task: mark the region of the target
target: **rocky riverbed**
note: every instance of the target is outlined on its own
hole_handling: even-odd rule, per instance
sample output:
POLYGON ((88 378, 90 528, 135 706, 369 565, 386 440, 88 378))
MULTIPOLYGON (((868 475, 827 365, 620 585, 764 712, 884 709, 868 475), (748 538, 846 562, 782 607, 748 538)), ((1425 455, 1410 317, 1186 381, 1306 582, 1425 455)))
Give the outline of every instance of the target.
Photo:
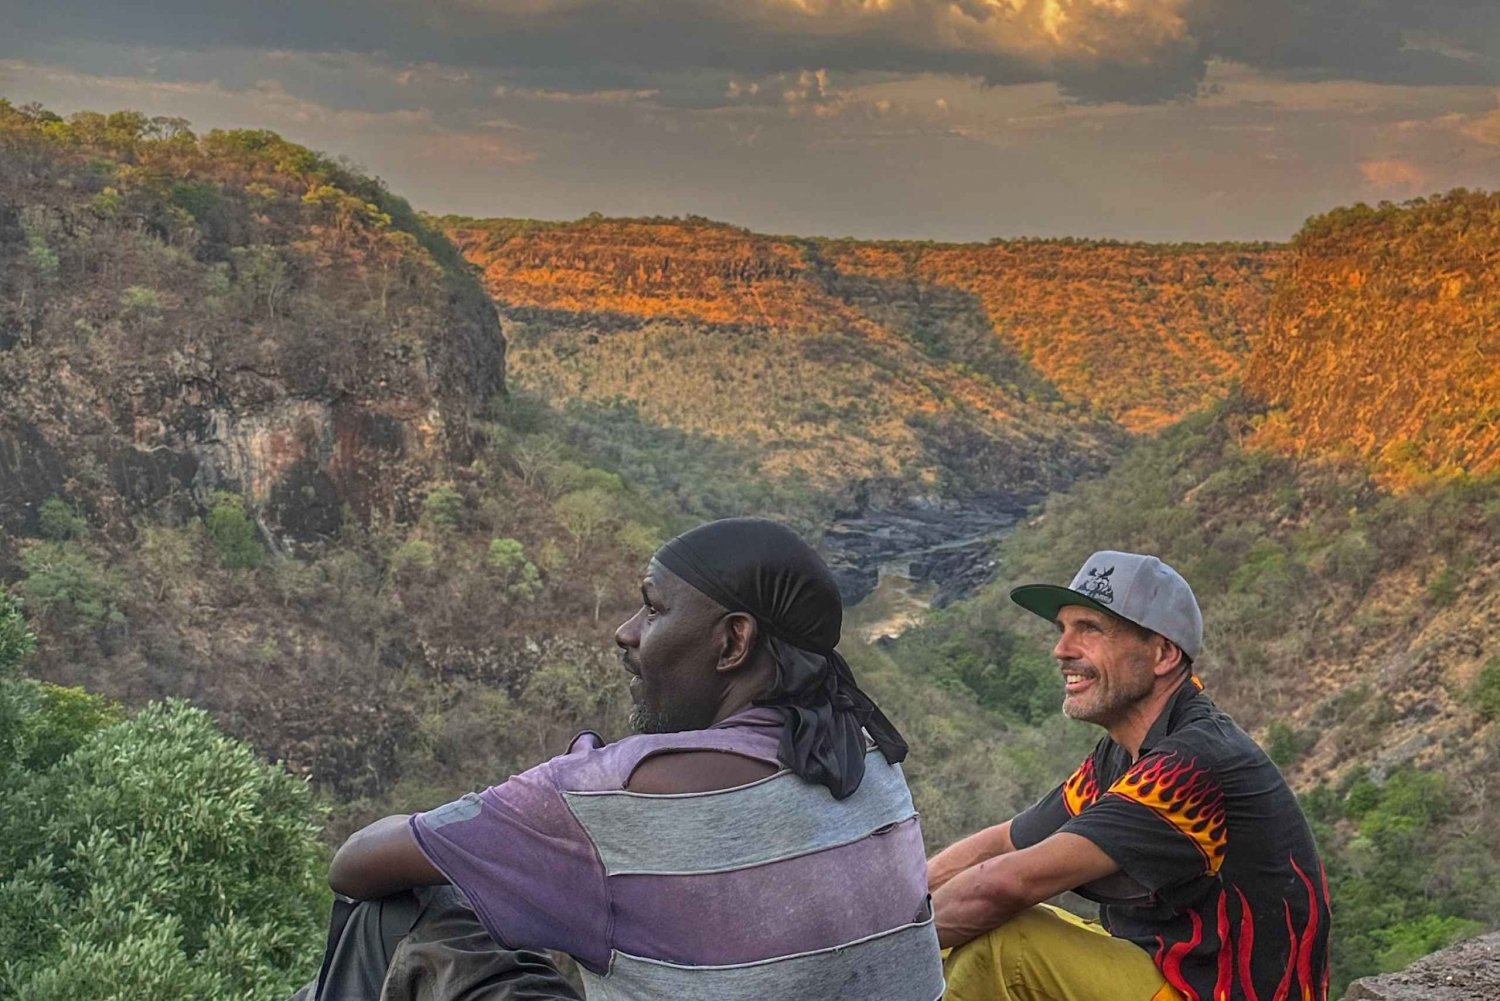
POLYGON ((846 605, 856 605, 874 593, 883 577, 905 578, 924 594, 930 591, 930 605, 939 608, 972 592, 991 578, 996 570, 995 547, 1026 513, 1026 505, 1014 499, 989 497, 961 505, 922 498, 900 506, 866 512, 837 521, 822 538, 823 551, 838 580, 846 605))

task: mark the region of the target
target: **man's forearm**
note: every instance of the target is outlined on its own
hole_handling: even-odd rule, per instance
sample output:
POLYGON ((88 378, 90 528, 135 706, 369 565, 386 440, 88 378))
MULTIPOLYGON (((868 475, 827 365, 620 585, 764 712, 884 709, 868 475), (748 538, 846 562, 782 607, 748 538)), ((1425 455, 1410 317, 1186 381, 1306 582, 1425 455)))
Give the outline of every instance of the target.
POLYGON ((1018 851, 1013 850, 975 865, 947 881, 932 897, 940 945, 956 947, 1005 923, 1028 907, 1066 891, 1120 871, 1114 859, 1088 838, 1072 832, 1058 832, 1036 845, 1018 851))
POLYGON ((1011 884, 1004 871, 1003 859, 979 864, 962 871, 933 894, 933 907, 940 944, 944 949, 959 946, 1001 925, 1034 903, 1022 887, 1011 884))
POLYGON ((932 858, 928 864, 929 891, 934 893, 962 873, 990 859, 1015 850, 1009 834, 1011 823, 1007 822, 982 830, 953 844, 932 858))

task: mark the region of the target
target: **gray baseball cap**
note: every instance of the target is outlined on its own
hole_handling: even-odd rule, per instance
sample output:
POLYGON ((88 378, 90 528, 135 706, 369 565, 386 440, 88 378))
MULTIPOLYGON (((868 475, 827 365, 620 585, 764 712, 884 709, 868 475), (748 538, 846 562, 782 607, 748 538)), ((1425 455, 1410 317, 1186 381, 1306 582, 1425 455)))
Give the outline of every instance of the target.
POLYGON ((1155 556, 1113 551, 1101 551, 1094 553, 1080 569, 1068 587, 1046 584, 1025 585, 1011 590, 1010 597, 1018 605, 1050 621, 1056 621, 1059 609, 1070 604, 1102 610, 1157 633, 1174 642, 1191 661, 1201 654, 1203 629, 1201 613, 1192 589, 1181 575, 1155 556))

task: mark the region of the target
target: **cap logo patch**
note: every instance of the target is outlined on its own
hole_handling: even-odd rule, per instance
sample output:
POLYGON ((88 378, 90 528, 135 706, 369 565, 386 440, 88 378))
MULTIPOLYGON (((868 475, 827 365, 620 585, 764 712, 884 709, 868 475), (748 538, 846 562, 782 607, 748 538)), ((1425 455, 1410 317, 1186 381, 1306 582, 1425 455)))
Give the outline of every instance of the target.
POLYGON ((1111 566, 1101 571, 1096 568, 1091 568, 1087 571, 1089 580, 1080 583, 1077 589, 1086 596, 1104 604, 1112 604, 1114 597, 1114 593, 1109 579, 1116 568, 1111 566))

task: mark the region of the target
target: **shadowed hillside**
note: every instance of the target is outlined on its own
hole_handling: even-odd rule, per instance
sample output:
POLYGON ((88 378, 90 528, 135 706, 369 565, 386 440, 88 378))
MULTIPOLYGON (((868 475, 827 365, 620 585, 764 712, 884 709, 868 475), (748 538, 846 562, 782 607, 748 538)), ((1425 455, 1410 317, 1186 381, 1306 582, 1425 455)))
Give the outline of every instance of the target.
POLYGON ((1298 237, 1286 277, 1277 290, 1268 328, 1247 369, 1246 385, 1281 409, 1266 430, 1268 442, 1305 454, 1342 452, 1372 463, 1383 480, 1401 488, 1437 476, 1500 472, 1500 194, 1456 191, 1447 195, 1403 205, 1341 209, 1313 219, 1298 237))
POLYGON ((315 541, 335 535, 348 512, 360 519, 410 515, 426 481, 473 451, 468 424, 504 391, 504 346, 494 309, 444 239, 423 227, 406 204, 376 183, 270 133, 244 130, 195 137, 183 122, 128 113, 79 115, 67 122, 0 106, 0 498, 0 527, 36 530, 39 505, 52 495, 76 491, 100 522, 119 523, 140 512, 180 508, 189 495, 222 487, 244 494, 279 545, 315 541))

